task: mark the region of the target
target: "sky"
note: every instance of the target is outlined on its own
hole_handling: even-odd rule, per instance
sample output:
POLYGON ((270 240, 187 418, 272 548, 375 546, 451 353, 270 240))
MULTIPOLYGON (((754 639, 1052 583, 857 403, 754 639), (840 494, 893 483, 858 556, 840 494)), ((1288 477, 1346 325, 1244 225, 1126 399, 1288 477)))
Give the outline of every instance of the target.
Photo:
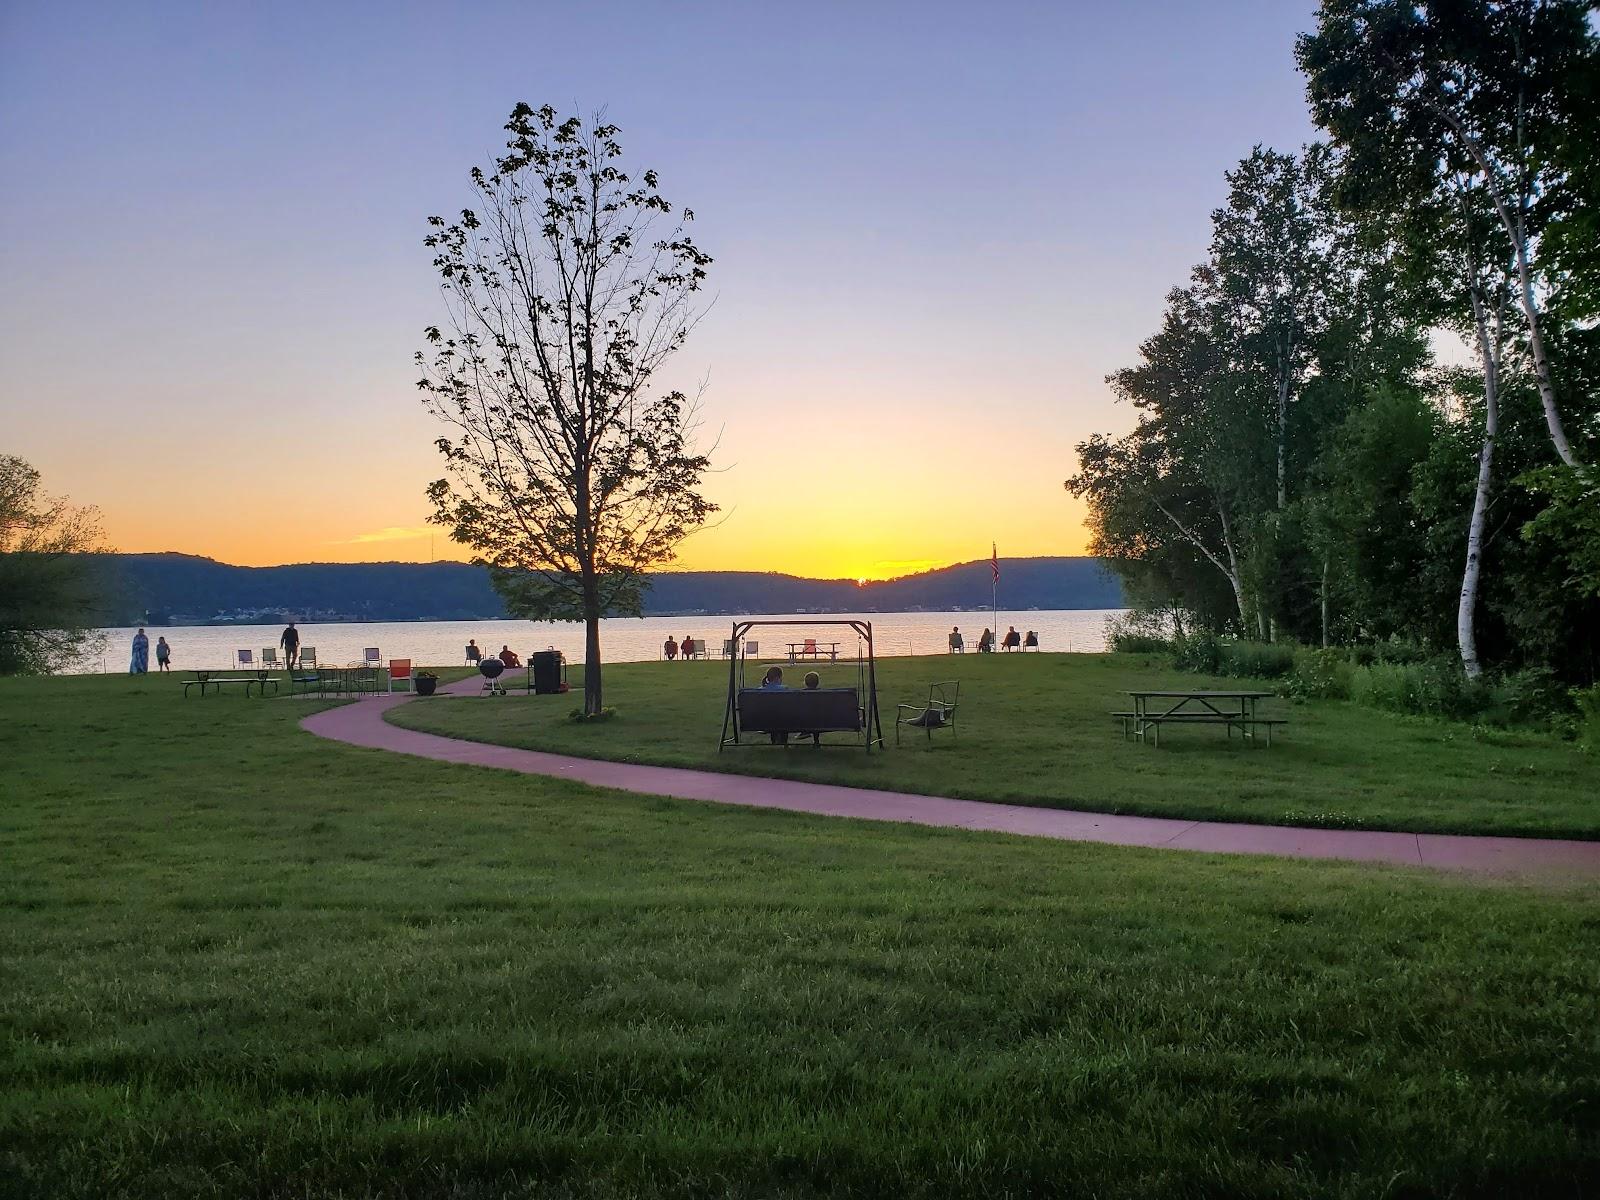
POLYGON ((0 451, 33 461, 50 490, 101 508, 109 544, 124 551, 182 551, 250 565, 465 557, 426 522, 425 484, 440 475, 435 423, 418 402, 412 356, 443 311, 424 238, 427 217, 471 204, 468 169, 489 162, 518 100, 617 123, 629 165, 658 171, 664 196, 695 211, 695 240, 712 255, 706 315, 661 384, 704 388, 702 437, 716 448, 706 490, 723 512, 682 544, 678 567, 878 578, 975 558, 1083 553, 1084 509, 1062 490, 1082 438, 1134 424, 1103 382, 1157 326, 1165 293, 1203 257, 1225 170, 1259 143, 1292 150, 1313 136, 1291 45, 1312 22, 1312 0, 1129 0, 1125 3, 808 3, 80 4, 65 0, 0 0, 0 451))

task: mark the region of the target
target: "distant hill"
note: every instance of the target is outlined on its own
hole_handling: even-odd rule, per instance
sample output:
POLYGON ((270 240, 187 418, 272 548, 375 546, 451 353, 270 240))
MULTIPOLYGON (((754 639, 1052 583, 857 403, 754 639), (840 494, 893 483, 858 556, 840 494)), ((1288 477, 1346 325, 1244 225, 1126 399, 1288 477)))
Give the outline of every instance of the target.
MULTIPOLYGON (((291 618, 306 621, 468 620, 504 617, 504 610, 483 569, 460 563, 301 564, 269 567, 239 567, 201 557, 170 553, 107 555, 114 586, 114 618, 167 625, 291 618)), ((990 602, 990 569, 986 559, 884 581, 822 580, 759 572, 676 572, 654 576, 645 605, 650 615, 980 609, 990 602)), ((1010 610, 1121 607, 1120 585, 1095 559, 1082 557, 1002 559, 1001 604, 1010 610)))

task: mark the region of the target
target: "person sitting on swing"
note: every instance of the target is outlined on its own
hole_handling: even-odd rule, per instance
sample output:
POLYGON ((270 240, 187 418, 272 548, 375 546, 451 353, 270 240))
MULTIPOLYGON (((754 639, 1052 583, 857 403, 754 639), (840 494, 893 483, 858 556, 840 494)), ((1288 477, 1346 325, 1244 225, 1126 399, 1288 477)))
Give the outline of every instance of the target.
MULTIPOLYGON (((781 690, 789 690, 783 681, 783 673, 781 668, 775 665, 768 669, 763 678, 760 686, 762 690, 776 691, 781 690)), ((769 732, 769 739, 773 745, 787 745, 788 732, 769 732)))
MULTIPOLYGON (((817 690, 820 686, 820 675, 815 671, 810 671, 804 677, 804 689, 809 690, 817 690)), ((814 747, 820 748, 820 733, 812 733, 814 747)))

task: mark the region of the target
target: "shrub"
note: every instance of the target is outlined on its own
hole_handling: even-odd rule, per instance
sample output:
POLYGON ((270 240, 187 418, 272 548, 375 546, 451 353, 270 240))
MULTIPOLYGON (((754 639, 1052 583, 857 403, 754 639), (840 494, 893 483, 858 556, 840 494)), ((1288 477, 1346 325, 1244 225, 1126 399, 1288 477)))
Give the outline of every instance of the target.
POLYGON ((1571 716, 1574 709, 1574 700, 1566 686, 1552 670, 1536 667, 1514 672, 1503 677, 1495 688, 1495 699, 1504 710, 1508 724, 1527 724, 1552 725, 1571 716))
POLYGON ((1176 640, 1173 647, 1173 665, 1180 670, 1204 674, 1221 674, 1221 639, 1209 632, 1198 632, 1176 640))
POLYGON ((1296 647, 1292 644, 1236 641, 1223 643, 1221 649, 1220 673, 1231 677, 1278 678, 1288 676, 1294 668, 1296 659, 1296 647))
POLYGON ((1600 753, 1600 684, 1584 689, 1574 689, 1571 696, 1577 710, 1577 734, 1580 744, 1586 749, 1600 753))
POLYGON ((1295 652, 1294 667, 1288 679, 1288 692, 1295 700, 1324 699, 1345 699, 1349 698, 1352 670, 1349 660, 1342 651, 1330 648, 1320 649, 1305 648, 1295 652))
POLYGON ((1350 694, 1353 700, 1370 706, 1397 712, 1464 719, 1476 716, 1487 708, 1492 698, 1489 688, 1480 682, 1468 680, 1456 661, 1445 659, 1434 659, 1415 664, 1377 663, 1351 671, 1350 694))
POLYGON ((1168 654, 1173 648, 1173 642, 1169 634, 1170 624, 1163 614, 1136 610, 1106 618, 1105 636, 1108 649, 1114 652, 1141 654, 1168 654))

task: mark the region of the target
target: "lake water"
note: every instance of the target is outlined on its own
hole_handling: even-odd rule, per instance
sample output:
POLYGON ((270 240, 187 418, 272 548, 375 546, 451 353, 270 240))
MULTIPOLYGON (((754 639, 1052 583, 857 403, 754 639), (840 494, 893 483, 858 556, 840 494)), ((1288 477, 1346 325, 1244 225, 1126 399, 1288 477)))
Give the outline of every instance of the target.
MULTIPOLYGON (((582 624, 505 621, 299 624, 303 647, 315 648, 320 662, 337 665, 361 659, 365 647, 377 647, 383 659, 410 658, 418 667, 463 664, 465 643, 473 637, 486 653, 497 653, 506 644, 526 659, 530 652, 551 647, 561 650, 573 664, 582 660, 584 643, 582 624)), ((993 620, 989 612, 917 612, 913 613, 821 614, 818 619, 855 618, 872 622, 876 653, 880 656, 944 653, 952 625, 961 627, 969 652, 975 650, 979 634, 993 620)), ((686 635, 717 649, 730 634, 733 616, 610 618, 601 622, 601 648, 605 661, 646 661, 660 658, 662 645, 669 635, 680 641, 686 635)), ((222 669, 234 666, 238 649, 250 649, 259 660, 261 649, 276 646, 283 626, 234 625, 190 627, 148 627, 153 670, 155 638, 164 635, 173 649, 174 670, 222 669)), ((1073 610, 1006 612, 999 612, 999 631, 1013 624, 1020 631, 1037 630, 1043 651, 1103 651, 1106 619, 1120 610, 1073 610)), ((819 642, 840 641, 840 656, 854 658, 857 639, 851 630, 795 624, 753 630, 749 637, 761 643, 761 656, 783 656, 786 643, 814 636, 819 642)), ((79 672, 126 671, 135 628, 106 629, 106 651, 79 667, 79 672)), ((793 614, 738 619, 795 621, 793 614)))

